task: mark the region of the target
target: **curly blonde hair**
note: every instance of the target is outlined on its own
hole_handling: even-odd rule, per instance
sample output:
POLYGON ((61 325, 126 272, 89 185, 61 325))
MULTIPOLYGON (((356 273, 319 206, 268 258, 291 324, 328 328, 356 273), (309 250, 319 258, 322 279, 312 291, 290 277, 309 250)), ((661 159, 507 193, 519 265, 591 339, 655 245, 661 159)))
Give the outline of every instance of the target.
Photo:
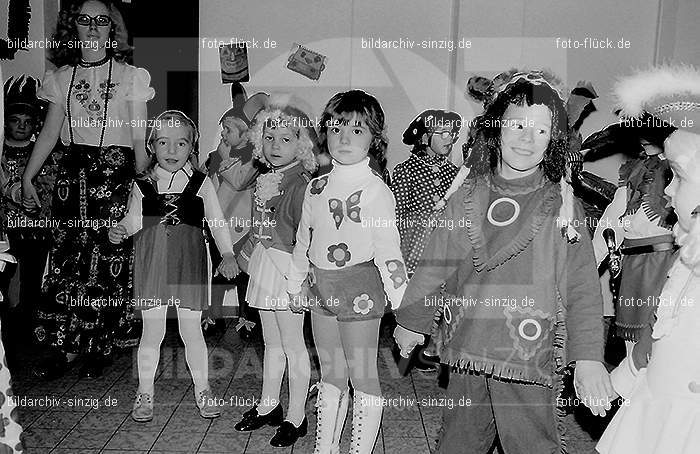
POLYGON ((312 123, 305 113, 293 106, 277 106, 271 105, 257 114, 253 124, 248 132, 250 141, 253 145, 253 157, 269 167, 270 165, 263 153, 263 135, 266 127, 287 127, 292 130, 298 139, 296 153, 297 158, 302 164, 304 168, 310 172, 315 172, 319 166, 316 157, 318 150, 318 139, 312 123))

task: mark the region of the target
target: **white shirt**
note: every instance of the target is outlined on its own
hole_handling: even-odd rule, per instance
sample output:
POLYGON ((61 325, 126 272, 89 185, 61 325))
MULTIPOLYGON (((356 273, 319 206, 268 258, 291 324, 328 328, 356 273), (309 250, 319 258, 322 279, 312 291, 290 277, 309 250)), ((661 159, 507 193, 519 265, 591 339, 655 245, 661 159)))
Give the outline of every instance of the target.
POLYGON ((405 290, 407 281, 404 262, 400 250, 400 240, 395 217, 395 201, 393 195, 381 178, 373 173, 368 165, 369 159, 367 158, 359 163, 351 165, 343 165, 336 163, 329 174, 313 179, 307 186, 304 198, 301 220, 297 230, 295 247, 288 277, 288 291, 294 294, 298 293, 309 269, 309 262, 320 269, 336 270, 373 260, 380 273, 385 292, 394 309, 399 306, 405 290))

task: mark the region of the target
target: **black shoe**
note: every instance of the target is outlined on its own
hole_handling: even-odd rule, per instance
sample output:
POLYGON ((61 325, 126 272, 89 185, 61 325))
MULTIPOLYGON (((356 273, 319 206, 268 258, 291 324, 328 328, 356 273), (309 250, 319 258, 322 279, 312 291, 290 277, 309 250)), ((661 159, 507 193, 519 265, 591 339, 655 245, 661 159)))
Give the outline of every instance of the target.
POLYGON ((102 355, 90 354, 86 356, 85 361, 79 372, 79 378, 99 378, 103 373, 103 369, 107 362, 105 358, 102 355))
POLYGON ((33 370, 33 374, 37 377, 42 379, 51 380, 62 377, 66 372, 68 368, 68 362, 64 354, 56 352, 52 354, 40 362, 33 370))
POLYGON ((259 415, 257 409, 257 405, 252 408, 243 414, 243 419, 234 426, 235 430, 245 432, 256 430, 264 426, 264 425, 277 426, 281 424, 283 420, 283 413, 281 405, 279 403, 272 411, 264 415, 259 415))
POLYGON ((270 445, 274 447, 287 447, 293 445, 299 437, 304 437, 307 433, 308 424, 305 416, 299 427, 295 427, 290 421, 283 421, 270 441, 270 445))

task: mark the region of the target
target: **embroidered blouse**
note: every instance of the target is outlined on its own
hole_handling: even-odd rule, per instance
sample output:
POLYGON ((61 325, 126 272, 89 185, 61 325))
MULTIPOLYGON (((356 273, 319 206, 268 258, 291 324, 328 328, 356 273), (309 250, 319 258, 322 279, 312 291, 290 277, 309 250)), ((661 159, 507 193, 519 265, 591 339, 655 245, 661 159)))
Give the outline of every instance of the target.
MULTIPOLYGON (((145 69, 114 61, 113 63, 105 132, 103 146, 116 145, 133 147, 131 125, 130 102, 146 102, 154 97, 155 91, 150 86, 150 75, 145 69)), ((70 113, 75 144, 99 145, 107 90, 106 86, 109 75, 109 61, 98 66, 90 67, 77 66, 70 101, 70 113)), ((67 101, 74 66, 66 65, 54 71, 47 71, 37 96, 62 107, 66 117, 61 132, 61 139, 64 144, 70 144, 70 130, 67 101)))

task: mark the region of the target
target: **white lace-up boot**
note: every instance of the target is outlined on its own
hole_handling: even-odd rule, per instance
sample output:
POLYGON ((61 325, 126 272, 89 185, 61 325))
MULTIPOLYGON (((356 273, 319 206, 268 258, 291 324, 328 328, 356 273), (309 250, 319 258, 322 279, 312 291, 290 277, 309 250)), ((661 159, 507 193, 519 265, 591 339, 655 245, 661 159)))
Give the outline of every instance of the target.
POLYGON ((348 389, 342 392, 336 386, 323 382, 319 382, 315 386, 318 390, 316 405, 317 409, 317 424, 314 454, 339 454, 339 443, 347 413, 348 401, 348 389))
POLYGON ((352 430, 352 436, 350 450, 350 454, 371 454, 373 450, 381 423, 383 408, 382 397, 368 394, 355 390, 354 392, 352 430))

